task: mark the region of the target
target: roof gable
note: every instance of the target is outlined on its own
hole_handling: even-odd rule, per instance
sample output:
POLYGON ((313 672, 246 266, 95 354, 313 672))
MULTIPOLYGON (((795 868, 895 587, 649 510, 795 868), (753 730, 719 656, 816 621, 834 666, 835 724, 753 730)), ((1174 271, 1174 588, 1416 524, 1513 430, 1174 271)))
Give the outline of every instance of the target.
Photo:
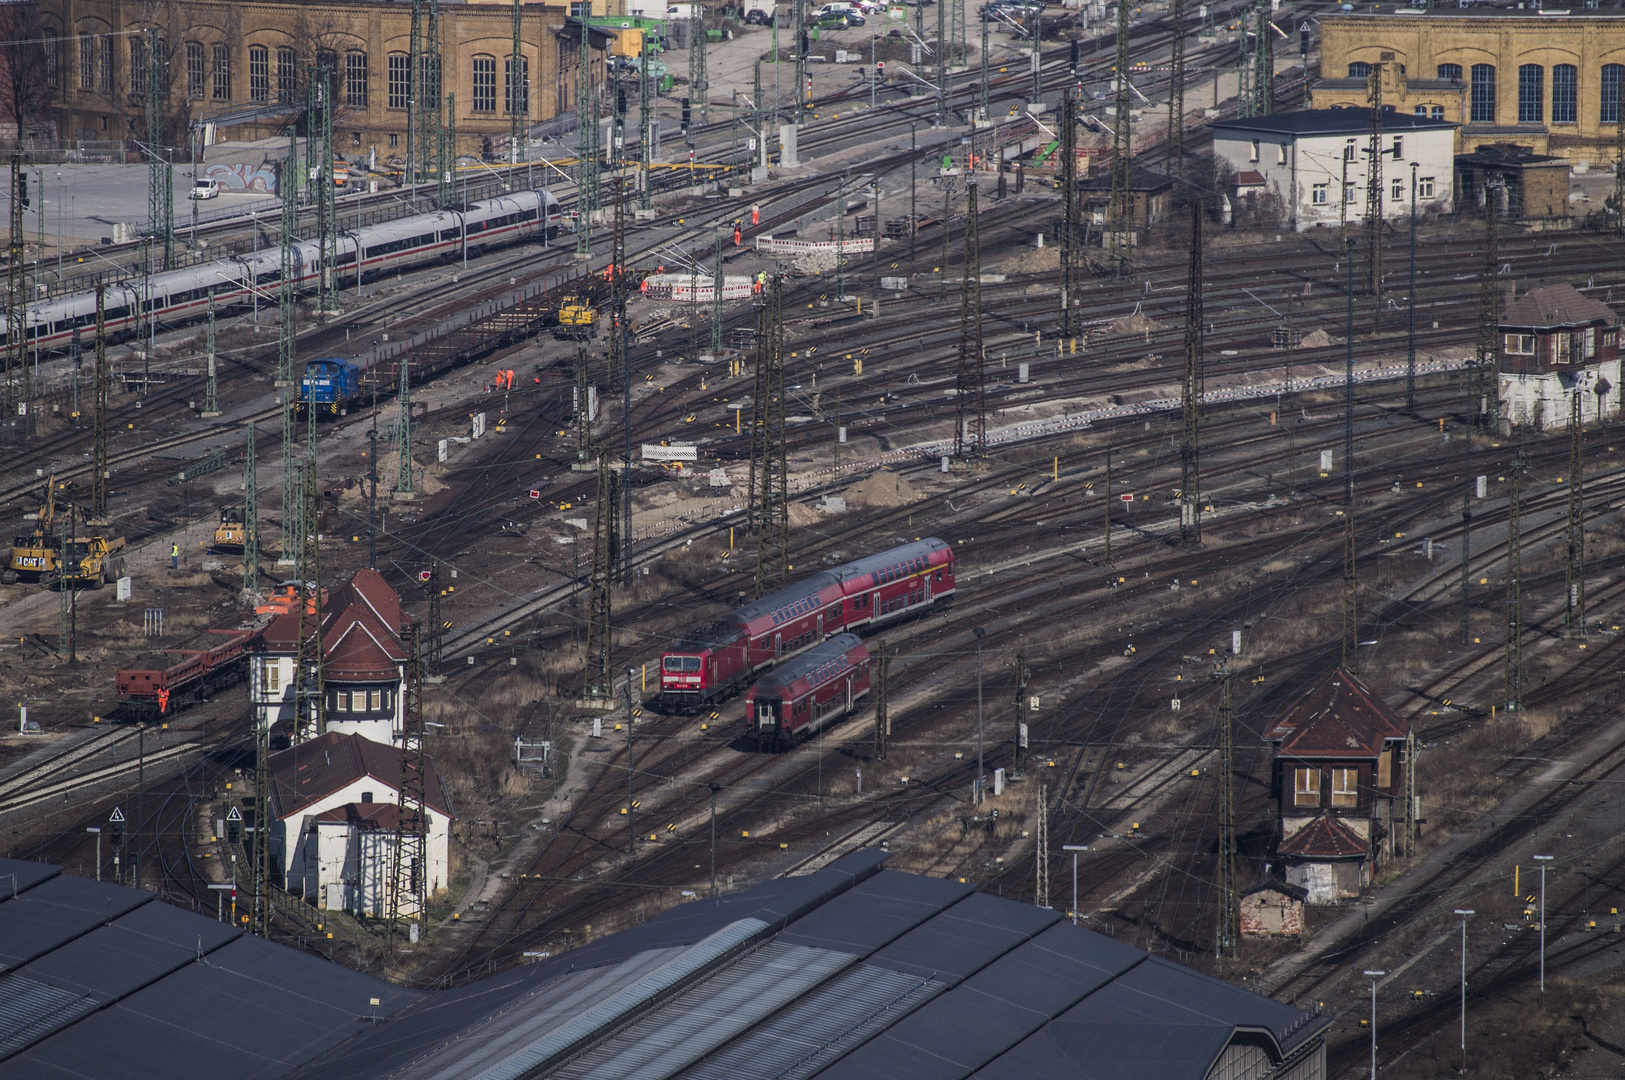
POLYGON ((1370 853, 1370 845, 1366 840, 1341 820, 1323 815, 1315 818, 1307 825, 1282 840, 1277 849, 1282 856, 1325 859, 1363 858, 1370 853))
POLYGON ((1590 324, 1602 319, 1610 324, 1617 321, 1613 310, 1606 304, 1585 296, 1566 282, 1555 285, 1531 290, 1508 306, 1500 321, 1503 327, 1530 328, 1555 328, 1590 324))
POLYGON ((1266 740, 1280 741, 1280 757, 1349 757, 1376 758, 1388 741, 1404 739, 1410 730, 1409 722, 1403 719, 1345 668, 1338 667, 1315 678, 1265 733, 1266 740))
MULTIPOLYGON (((368 740, 360 735, 330 732, 272 755, 268 762, 274 811, 281 820, 291 818, 356 782, 369 777, 398 793, 401 783, 403 754, 399 748, 368 740)), ((449 817, 454 817, 449 801, 441 785, 432 759, 425 758, 426 803, 433 809, 449 817)))

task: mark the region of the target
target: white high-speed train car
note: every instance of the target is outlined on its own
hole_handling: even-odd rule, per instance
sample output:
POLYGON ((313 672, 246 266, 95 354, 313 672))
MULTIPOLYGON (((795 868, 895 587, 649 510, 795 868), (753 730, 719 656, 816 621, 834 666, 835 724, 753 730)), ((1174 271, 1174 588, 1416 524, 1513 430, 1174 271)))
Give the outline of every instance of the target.
MULTIPOLYGON (((341 232, 336 242, 336 269, 342 287, 368 275, 481 253, 492 248, 543 237, 544 221, 548 239, 556 235, 565 221, 558 200, 548 191, 530 189, 472 204, 466 211, 439 211, 341 232)), ((155 313, 159 324, 179 324, 204 316, 212 291, 217 311, 251 302, 254 288, 263 296, 274 296, 281 276, 281 248, 151 275, 150 284, 137 281, 108 286, 105 290, 105 322, 109 338, 131 331, 146 314, 155 313)), ((96 297, 93 291, 28 305, 27 342, 47 349, 69 343, 76 328, 88 337, 96 324, 96 297)), ((307 290, 316 288, 319 244, 301 240, 292 249, 296 289, 307 290)), ((0 341, 7 339, 7 319, 0 313, 0 341)))

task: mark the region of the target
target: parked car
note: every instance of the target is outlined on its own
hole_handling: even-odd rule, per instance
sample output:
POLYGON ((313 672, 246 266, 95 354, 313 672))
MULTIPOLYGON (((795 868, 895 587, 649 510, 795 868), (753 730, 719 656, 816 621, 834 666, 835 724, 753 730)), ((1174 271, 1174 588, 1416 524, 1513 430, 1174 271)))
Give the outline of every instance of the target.
POLYGON ((774 24, 774 14, 758 9, 752 9, 746 13, 744 20, 747 25, 755 25, 769 27, 774 24))
POLYGON ((845 14, 849 26, 861 26, 866 24, 866 19, 864 15, 855 10, 845 14))
POLYGON ((196 178, 189 194, 192 199, 197 200, 213 199, 220 194, 220 185, 217 180, 200 178, 196 178))
POLYGON ((835 30, 846 29, 850 24, 849 19, 852 13, 844 12, 833 12, 828 14, 821 15, 812 23, 813 29, 824 30, 835 30))

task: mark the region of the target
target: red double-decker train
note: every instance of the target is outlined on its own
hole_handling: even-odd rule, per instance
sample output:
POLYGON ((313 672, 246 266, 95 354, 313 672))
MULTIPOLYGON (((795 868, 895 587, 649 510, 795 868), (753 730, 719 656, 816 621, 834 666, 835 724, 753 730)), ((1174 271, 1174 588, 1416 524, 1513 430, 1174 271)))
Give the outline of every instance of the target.
POLYGON ((788 749, 851 714, 870 689, 869 650, 855 634, 841 633, 763 675, 747 692, 745 703, 747 725, 762 750, 788 749))
POLYGON ((925 538, 819 573, 729 613, 706 630, 678 643, 662 655, 660 704, 674 710, 698 709, 729 697, 761 672, 840 633, 864 633, 931 608, 947 608, 955 592, 953 549, 939 538, 925 538))

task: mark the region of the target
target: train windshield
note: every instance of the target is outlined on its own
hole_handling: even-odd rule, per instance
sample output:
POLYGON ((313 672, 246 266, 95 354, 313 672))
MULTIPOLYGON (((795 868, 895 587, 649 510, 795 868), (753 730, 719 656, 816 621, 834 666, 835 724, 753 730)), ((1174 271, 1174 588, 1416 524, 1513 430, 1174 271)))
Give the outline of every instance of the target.
POLYGON ((699 657, 683 656, 668 656, 663 659, 663 670, 670 673, 697 672, 701 669, 701 661, 699 657))

